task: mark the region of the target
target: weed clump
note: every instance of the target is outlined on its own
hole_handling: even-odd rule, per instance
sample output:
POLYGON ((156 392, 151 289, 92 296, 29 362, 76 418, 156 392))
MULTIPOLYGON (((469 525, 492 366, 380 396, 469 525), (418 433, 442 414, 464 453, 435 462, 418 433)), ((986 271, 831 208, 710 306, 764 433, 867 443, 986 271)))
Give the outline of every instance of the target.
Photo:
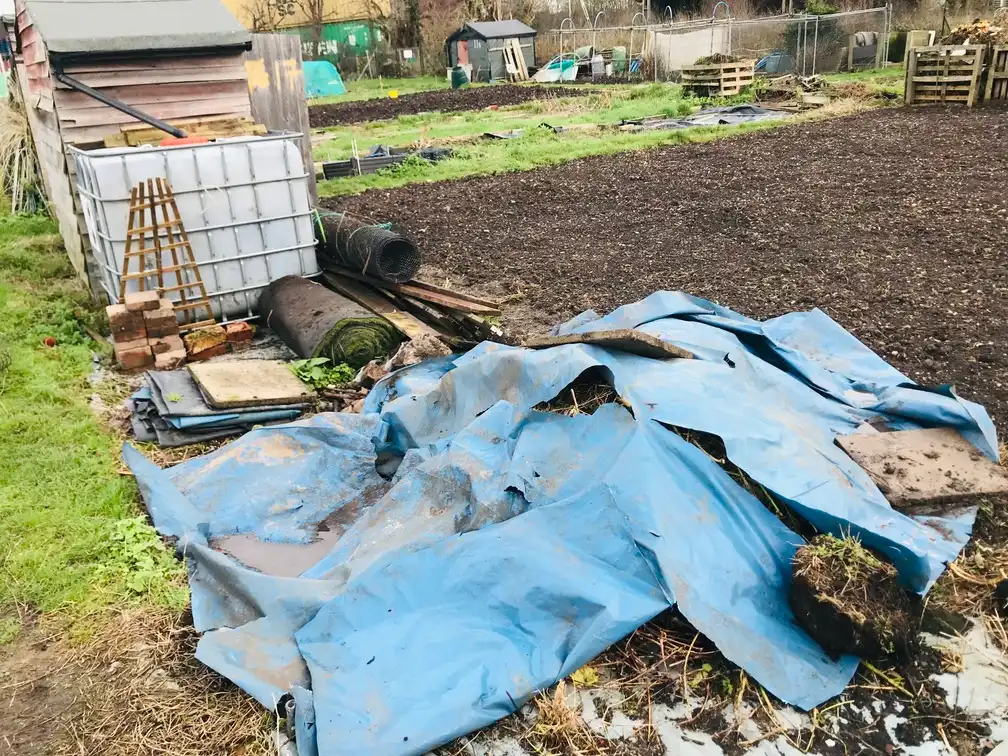
POLYGON ((799 624, 833 657, 849 653, 872 659, 893 654, 905 656, 915 648, 920 612, 916 600, 901 587, 896 569, 876 556, 853 537, 836 538, 830 535, 819 535, 797 551, 793 561, 793 577, 790 595, 791 607, 799 624))

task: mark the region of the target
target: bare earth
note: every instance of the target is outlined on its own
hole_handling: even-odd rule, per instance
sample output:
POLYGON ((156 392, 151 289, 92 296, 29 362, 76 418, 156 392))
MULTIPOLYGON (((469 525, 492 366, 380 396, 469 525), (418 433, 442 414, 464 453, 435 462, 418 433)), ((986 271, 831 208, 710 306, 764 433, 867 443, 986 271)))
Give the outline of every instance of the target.
POLYGON ((900 108, 790 126, 713 142, 580 160, 556 168, 375 191, 325 204, 404 224, 420 241, 427 263, 426 277, 502 295, 524 294, 511 308, 509 325, 515 330, 538 330, 590 307, 603 312, 661 289, 680 289, 762 319, 788 311, 819 307, 910 377, 922 383, 952 383, 965 396, 984 403, 999 426, 1008 425, 1008 150, 997 147, 1008 139, 1008 110, 986 107, 975 109, 900 108))

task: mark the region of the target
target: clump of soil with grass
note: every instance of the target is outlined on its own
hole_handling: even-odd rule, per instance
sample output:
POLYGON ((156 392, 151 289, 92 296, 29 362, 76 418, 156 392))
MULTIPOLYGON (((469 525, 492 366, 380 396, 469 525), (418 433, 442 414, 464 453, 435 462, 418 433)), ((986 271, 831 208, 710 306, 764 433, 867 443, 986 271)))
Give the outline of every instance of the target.
POLYGON ((868 659, 894 654, 904 657, 916 648, 920 613, 916 600, 900 585, 897 570, 863 546, 857 538, 820 535, 798 550, 793 560, 793 577, 789 602, 798 622, 830 655, 855 654, 868 659))

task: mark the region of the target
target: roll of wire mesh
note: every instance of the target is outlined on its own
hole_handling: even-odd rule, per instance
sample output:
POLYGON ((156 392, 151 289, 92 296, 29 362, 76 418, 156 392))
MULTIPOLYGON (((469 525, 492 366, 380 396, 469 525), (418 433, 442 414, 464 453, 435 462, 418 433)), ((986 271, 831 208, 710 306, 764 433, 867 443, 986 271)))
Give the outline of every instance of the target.
POLYGON ((405 283, 414 277, 421 265, 421 254, 416 245, 407 237, 384 226, 372 224, 341 212, 320 212, 316 219, 320 262, 340 265, 358 272, 395 283, 405 283))

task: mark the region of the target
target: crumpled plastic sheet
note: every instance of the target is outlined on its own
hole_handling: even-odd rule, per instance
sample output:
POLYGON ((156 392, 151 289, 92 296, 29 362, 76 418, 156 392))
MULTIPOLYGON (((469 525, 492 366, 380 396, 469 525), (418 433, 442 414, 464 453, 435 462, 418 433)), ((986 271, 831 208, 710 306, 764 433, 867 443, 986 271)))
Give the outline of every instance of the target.
POLYGON ((129 446, 124 450, 159 532, 176 537, 189 567, 194 623, 203 633, 196 655, 273 710, 293 695, 299 755, 419 754, 503 717, 657 614, 674 605, 730 659, 783 700, 808 710, 842 691, 857 667, 856 657, 830 659, 794 622, 787 600, 791 558, 803 540, 673 427, 717 434, 731 461, 823 532, 856 535, 891 558, 907 586, 924 593, 968 540, 975 509, 918 520, 893 510, 865 473, 834 444, 834 437, 881 417, 894 429, 953 426, 991 459, 998 458, 995 430, 983 407, 958 398, 949 387, 928 389, 910 382, 819 310, 759 322, 686 294, 659 292, 603 317, 587 313, 556 329, 559 333, 635 328, 694 352, 696 359, 655 360, 593 346, 567 345, 537 351, 486 343, 462 356, 434 359, 389 375, 370 392, 362 415, 327 413, 283 426, 259 429, 208 455, 162 471, 129 446), (268 544, 308 543, 324 536, 332 546, 297 578, 253 569, 214 547, 216 538, 249 534, 268 544), (623 400, 574 417, 535 410, 592 367, 609 377, 623 400), (391 481, 375 472, 378 453, 404 455, 391 481))

